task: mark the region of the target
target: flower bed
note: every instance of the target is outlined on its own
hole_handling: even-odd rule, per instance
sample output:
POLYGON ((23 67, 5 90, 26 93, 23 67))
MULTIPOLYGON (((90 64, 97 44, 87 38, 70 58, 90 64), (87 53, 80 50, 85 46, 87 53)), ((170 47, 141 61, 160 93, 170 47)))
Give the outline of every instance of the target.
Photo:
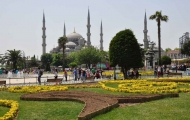
POLYGON ((83 85, 84 84, 79 85, 75 84, 76 85, 66 85, 62 86, 64 85, 49 86, 16 86, 10 87, 5 89, 5 88, 1 90, 8 90, 9 92, 22 93, 32 93, 41 92, 56 91, 65 91, 69 89, 67 88, 101 88, 101 85, 99 84, 83 85))
POLYGON ((145 80, 154 81, 158 81, 156 80, 163 81, 174 81, 178 82, 176 81, 190 82, 190 78, 189 77, 185 77, 181 78, 182 77, 178 78, 180 77, 171 77, 173 78, 169 77, 161 77, 159 78, 148 78, 145 80))
POLYGON ((10 110, 2 117, 0 117, 0 120, 11 120, 15 119, 16 115, 17 115, 18 107, 19 106, 18 102, 11 100, 0 100, 0 106, 10 107, 10 110))
POLYGON ((69 88, 101 88, 101 86, 102 85, 98 84, 93 85, 95 84, 89 85, 79 85, 75 84, 77 85, 65 85, 69 88))
POLYGON ((145 80, 106 80, 108 81, 103 81, 99 82, 102 86, 103 89, 109 90, 114 92, 118 92, 135 93, 146 93, 150 94, 155 93, 173 93, 186 92, 190 92, 190 84, 186 84, 171 82, 153 82, 145 80), (106 86, 106 84, 111 84, 109 83, 114 84, 118 84, 118 88, 117 88, 106 86), (183 85, 183 87, 178 87, 178 85, 183 85))
POLYGON ((15 86, 13 87, 9 87, 8 90, 9 92, 13 92, 28 93, 32 93, 41 92, 56 91, 63 91, 68 90, 68 87, 64 86, 15 86))

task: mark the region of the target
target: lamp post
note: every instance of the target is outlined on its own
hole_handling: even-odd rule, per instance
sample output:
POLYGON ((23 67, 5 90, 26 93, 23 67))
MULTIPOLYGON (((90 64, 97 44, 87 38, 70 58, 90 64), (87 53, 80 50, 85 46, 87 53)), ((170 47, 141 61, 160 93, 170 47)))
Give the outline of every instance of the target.
POLYGON ((116 80, 116 65, 114 68, 114 80, 116 80))
POLYGON ((26 68, 26 64, 25 61, 26 63, 25 58, 26 60, 25 56, 25 53, 22 49, 23 55, 24 65, 24 69, 26 68))
POLYGON ((176 54, 174 54, 176 67, 176 74, 177 72, 177 59, 176 54))
POLYGON ((50 60, 48 58, 48 62, 47 69, 45 70, 49 71, 50 69, 50 60))

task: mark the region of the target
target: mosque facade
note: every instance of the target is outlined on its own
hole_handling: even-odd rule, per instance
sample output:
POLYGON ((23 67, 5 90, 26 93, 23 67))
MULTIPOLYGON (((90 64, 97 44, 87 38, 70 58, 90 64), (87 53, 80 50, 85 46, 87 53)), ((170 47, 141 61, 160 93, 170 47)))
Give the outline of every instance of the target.
MULTIPOLYGON (((85 40, 85 38, 81 35, 78 33, 76 33, 75 28, 72 34, 71 32, 69 35, 66 35, 66 27, 64 22, 63 37, 67 37, 67 40, 65 52, 66 54, 70 54, 72 52, 80 51, 83 47, 88 46, 92 46, 91 43, 91 35, 90 30, 91 26, 90 23, 90 13, 88 8, 87 23, 87 40, 85 40)), ((43 21, 42 34, 43 32, 42 39, 42 54, 45 54, 46 52, 46 37, 45 30, 46 32, 45 21, 45 16, 43 12, 43 21)), ((103 50, 103 30, 102 23, 101 21, 100 30, 100 48, 98 49, 103 50)), ((51 54, 55 53, 59 53, 60 51, 62 54, 62 48, 58 45, 51 50, 50 51, 51 54)))

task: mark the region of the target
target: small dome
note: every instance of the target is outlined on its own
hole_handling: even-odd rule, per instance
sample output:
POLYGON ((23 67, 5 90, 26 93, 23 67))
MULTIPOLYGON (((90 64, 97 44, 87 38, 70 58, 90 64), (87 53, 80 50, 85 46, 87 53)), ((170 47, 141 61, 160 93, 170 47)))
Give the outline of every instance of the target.
POLYGON ((67 41, 66 46, 75 46, 77 45, 73 42, 68 42, 67 41))
POLYGON ((66 50, 69 50, 71 48, 66 48, 66 50))

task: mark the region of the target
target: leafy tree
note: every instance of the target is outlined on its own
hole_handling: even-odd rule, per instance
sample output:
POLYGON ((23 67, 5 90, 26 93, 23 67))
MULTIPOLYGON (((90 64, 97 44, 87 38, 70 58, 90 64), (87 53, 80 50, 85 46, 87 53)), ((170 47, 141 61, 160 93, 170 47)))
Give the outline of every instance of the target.
POLYGON ((46 53, 41 56, 42 67, 45 68, 46 71, 50 71, 50 64, 51 64, 53 59, 52 54, 46 53))
POLYGON ((180 48, 176 48, 173 50, 180 50, 180 48))
POLYGON ((69 67, 69 64, 74 62, 74 63, 78 64, 79 63, 78 60, 78 52, 73 52, 68 55, 66 60, 69 67))
POLYGON ((186 42, 183 46, 181 50, 181 53, 186 55, 190 56, 190 41, 186 42))
POLYGON ((0 64, 4 65, 2 64, 6 63, 6 59, 5 61, 4 56, 3 54, 0 54, 0 64))
POLYGON ((59 47, 62 48, 63 57, 62 55, 63 59, 61 60, 63 61, 62 66, 63 70, 65 70, 65 57, 64 53, 65 55, 65 50, 66 46, 65 45, 67 41, 67 37, 60 37, 58 40, 59 47))
POLYGON ((89 68, 91 64, 95 64, 101 61, 100 51, 93 47, 89 47, 85 48, 80 51, 79 50, 77 57, 78 55, 77 60, 79 63, 80 64, 87 64, 85 65, 89 68))
POLYGON ((52 55, 53 59, 52 63, 51 64, 55 66, 60 66, 61 65, 62 67, 62 62, 63 54, 57 53, 58 54, 54 54, 52 55))
POLYGON ((165 51, 167 52, 171 50, 171 48, 166 48, 165 51))
POLYGON ((24 59, 22 59, 22 54, 21 50, 17 50, 13 49, 15 50, 7 50, 6 54, 5 52, 4 61, 5 59, 8 63, 8 65, 11 61, 13 65, 13 69, 15 69, 16 71, 17 67, 17 64, 24 59))
POLYGON ((121 31, 117 33, 111 41, 110 43, 109 50, 110 64, 115 67, 117 65, 119 65, 122 69, 123 74, 125 79, 127 78, 127 71, 131 68, 137 68, 141 66, 142 64, 142 59, 140 47, 135 36, 131 30, 130 29, 126 29, 126 30, 121 31))
POLYGON ((77 67, 77 63, 75 62, 71 62, 68 66, 71 68, 73 68, 77 67))
MULTIPOLYGON (((158 47, 159 55, 159 59, 161 59, 161 30, 160 25, 161 27, 161 21, 167 22, 168 20, 168 16, 164 15, 162 15, 162 11, 156 11, 156 13, 152 15, 151 15, 149 19, 152 20, 154 20, 155 19, 157 23, 158 29, 158 47)), ((159 61, 159 65, 161 65, 161 61, 159 61)))
POLYGON ((35 54, 32 58, 31 56, 31 60, 28 64, 29 67, 38 67, 39 65, 36 58, 35 59, 35 54))
POLYGON ((109 53, 105 51, 99 51, 100 56, 101 60, 100 62, 109 62, 109 53))
POLYGON ((165 55, 164 57, 163 55, 161 59, 162 65, 166 65, 171 64, 171 58, 165 55))

